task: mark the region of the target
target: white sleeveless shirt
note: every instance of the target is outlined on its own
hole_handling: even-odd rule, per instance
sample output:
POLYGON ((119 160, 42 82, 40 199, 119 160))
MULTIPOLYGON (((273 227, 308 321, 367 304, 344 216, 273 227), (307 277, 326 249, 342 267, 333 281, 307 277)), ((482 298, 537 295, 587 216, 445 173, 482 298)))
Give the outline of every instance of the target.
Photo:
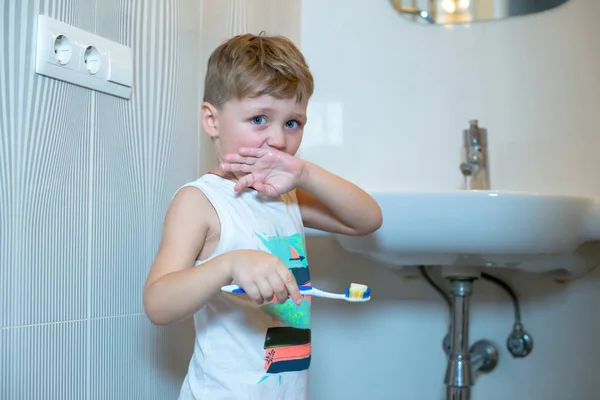
MULTIPOLYGON (((180 393, 178 400, 308 400, 308 370, 311 358, 310 296, 305 296, 302 304, 298 306, 289 298, 284 304, 269 304, 261 307, 252 302, 246 295, 221 293, 193 316, 196 333, 193 355, 180 393)), ((226 252, 239 249, 249 249, 266 251, 280 258, 295 276, 298 284, 311 285, 310 274, 306 257, 304 229, 294 190, 277 198, 264 198, 252 189, 234 193, 235 183, 213 174, 206 174, 194 182, 188 183, 182 187, 196 187, 204 193, 217 212, 220 222, 220 237, 218 245, 213 254, 206 260, 198 261, 196 266, 226 252)))

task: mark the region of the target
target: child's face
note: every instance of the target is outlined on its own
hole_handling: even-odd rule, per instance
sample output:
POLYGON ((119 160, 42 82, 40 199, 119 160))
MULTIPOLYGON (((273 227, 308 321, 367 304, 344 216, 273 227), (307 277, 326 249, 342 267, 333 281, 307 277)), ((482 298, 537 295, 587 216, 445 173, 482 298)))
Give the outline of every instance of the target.
POLYGON ((295 155, 302 141, 303 131, 306 120, 307 101, 297 102, 295 98, 287 99, 279 99, 266 95, 254 98, 245 98, 241 100, 229 100, 219 111, 206 102, 202 108, 202 120, 203 128, 213 139, 217 139, 217 150, 221 161, 223 154, 237 153, 241 147, 258 148, 273 148, 291 155, 295 155))

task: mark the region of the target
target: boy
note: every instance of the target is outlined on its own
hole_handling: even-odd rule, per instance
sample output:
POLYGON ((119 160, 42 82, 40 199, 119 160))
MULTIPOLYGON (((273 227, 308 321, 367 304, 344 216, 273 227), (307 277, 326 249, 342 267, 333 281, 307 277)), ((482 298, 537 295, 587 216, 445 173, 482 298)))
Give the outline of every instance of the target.
POLYGON ((165 217, 162 241, 145 286, 143 297, 146 315, 154 324, 170 325, 193 315, 196 332, 194 351, 179 399, 224 400, 234 399, 263 400, 305 400, 308 395, 308 369, 310 361, 310 296, 301 296, 297 285, 310 285, 310 274, 306 257, 303 226, 350 235, 366 235, 378 229, 383 221, 379 206, 369 195, 351 183, 295 156, 301 142, 308 101, 313 92, 313 79, 303 56, 290 40, 282 37, 237 35, 219 46, 209 58, 201 116, 202 127, 214 142, 220 163, 213 171, 186 185, 176 193, 165 217), (233 282, 244 289, 247 295, 222 293, 220 288, 233 282))

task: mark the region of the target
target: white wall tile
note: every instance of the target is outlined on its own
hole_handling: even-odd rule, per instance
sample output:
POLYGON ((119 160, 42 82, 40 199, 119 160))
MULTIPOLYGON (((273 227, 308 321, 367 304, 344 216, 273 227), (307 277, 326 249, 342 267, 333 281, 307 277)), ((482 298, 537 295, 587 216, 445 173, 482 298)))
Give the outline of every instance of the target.
POLYGON ((199 91, 197 32, 193 27, 199 17, 199 3, 190 0, 183 2, 150 3, 136 0, 111 0, 98 4, 98 34, 132 47, 134 51, 134 93, 130 102, 101 94, 97 95, 95 114, 94 150, 91 204, 93 214, 92 233, 92 317, 130 314, 142 311, 142 288, 160 241, 163 218, 171 199, 178 187, 195 178, 198 131, 198 109, 199 91))
POLYGON ((96 319, 91 322, 90 357, 92 361, 90 371, 90 400, 117 400, 146 399, 151 400, 176 399, 185 376, 193 344, 193 326, 190 321, 168 327, 158 328, 150 323, 144 315, 134 315, 122 317, 96 319))
POLYGON ((0 304, 4 305, 0 314, 0 327, 85 318, 86 309, 87 211, 87 192, 89 169, 89 142, 91 93, 84 89, 53 80, 42 78, 33 73, 35 60, 30 50, 35 44, 37 13, 43 13, 67 21, 83 29, 94 29, 93 15, 79 0, 41 2, 30 0, 20 2, 10 1, 0 8, 0 42, 5 44, 0 55, 0 304))
POLYGON ((157 399, 174 398, 190 355, 189 343, 176 358, 172 353, 190 327, 159 328, 149 324, 142 312, 142 288, 159 243, 165 211, 177 187, 196 178, 198 158, 199 38, 200 2, 195 0, 152 2, 137 0, 110 0, 97 3, 77 0, 7 1, 0 8, 0 40, 6 51, 0 53, 0 356, 0 399, 22 400, 78 400, 90 398, 88 380, 93 377, 94 399, 137 399, 137 388, 157 399), (129 102, 34 74, 32 53, 37 15, 42 13, 132 47, 134 54, 134 93, 129 102), (143 347, 127 346, 128 356, 138 364, 121 366, 123 343, 138 344, 144 338, 143 347), (161 384, 164 363, 180 375, 161 384), (110 371, 101 370, 109 363, 115 364, 110 371), (120 320, 114 316, 137 314, 120 320), (173 333, 185 331, 174 341, 173 333), (155 381, 145 382, 149 375, 155 381))
POLYGON ((59 323, 13 328, 0 328, 0 399, 13 400, 80 400, 85 398, 87 392, 86 367, 87 352, 86 341, 86 322, 80 322, 59 323))

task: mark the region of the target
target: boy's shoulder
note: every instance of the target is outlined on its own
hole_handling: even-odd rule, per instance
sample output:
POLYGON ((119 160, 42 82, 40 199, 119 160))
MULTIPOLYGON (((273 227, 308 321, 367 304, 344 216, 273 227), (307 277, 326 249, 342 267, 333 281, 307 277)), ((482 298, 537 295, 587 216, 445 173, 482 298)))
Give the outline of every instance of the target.
POLYGON ((190 182, 182 186, 174 195, 169 208, 171 209, 174 214, 181 215, 181 218, 187 218, 197 223, 207 224, 207 226, 214 225, 218 220, 218 216, 210 200, 206 194, 202 189, 200 182, 204 182, 204 175, 195 181, 190 182))

